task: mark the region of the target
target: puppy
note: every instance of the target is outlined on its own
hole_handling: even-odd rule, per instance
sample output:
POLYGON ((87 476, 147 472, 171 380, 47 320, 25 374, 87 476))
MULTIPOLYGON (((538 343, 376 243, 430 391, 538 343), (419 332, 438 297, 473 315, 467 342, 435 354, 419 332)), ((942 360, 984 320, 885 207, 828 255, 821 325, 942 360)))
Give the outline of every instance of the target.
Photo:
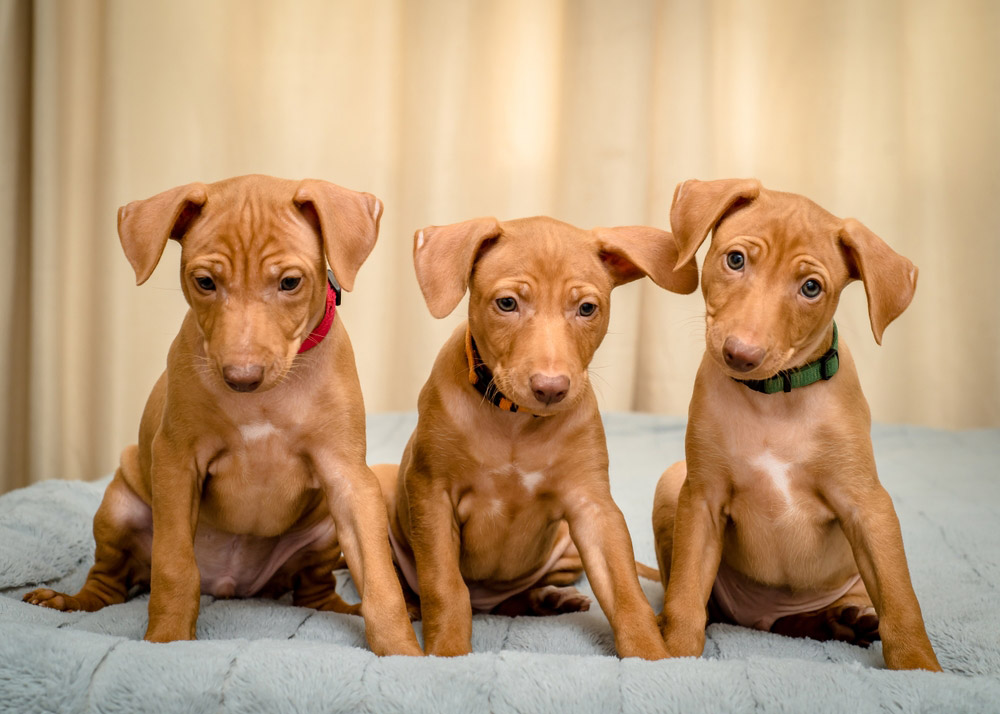
POLYGON ((211 184, 191 183, 119 209, 118 226, 122 245, 140 285, 152 274, 169 237, 181 243, 181 286, 190 308, 167 356, 167 368, 153 388, 141 420, 138 445, 127 447, 94 519, 96 560, 81 591, 71 596, 43 588, 26 594, 25 601, 60 610, 96 610, 125 600, 132 586, 150 586, 148 640, 160 642, 195 638, 200 593, 226 598, 293 591, 295 605, 364 614, 369 645, 376 654, 420 653, 391 560, 385 512, 377 481, 367 466, 363 402, 349 338, 335 312, 340 286, 351 290, 357 271, 375 244, 382 205, 375 197, 316 180, 296 182, 263 176, 244 176, 211 184), (360 607, 347 605, 337 594, 333 568, 342 563, 341 548, 363 599, 360 607))
POLYGON ((512 614, 541 614, 588 609, 589 600, 570 586, 585 569, 599 602, 611 622, 618 654, 653 659, 667 655, 652 612, 638 583, 631 541, 622 515, 610 495, 605 437, 587 366, 608 328, 611 288, 647 275, 669 291, 692 292, 698 281, 694 265, 674 271, 677 250, 669 233, 646 227, 599 228, 587 232, 547 217, 502 222, 486 218, 421 230, 415 235, 414 258, 419 285, 434 317, 448 316, 469 288, 468 319, 443 346, 418 400, 419 421, 398 466, 376 467, 387 500, 391 536, 399 566, 411 590, 419 594, 426 653, 442 656, 469 653, 472 611, 512 614))
POLYGON ((839 219, 802 196, 763 189, 756 179, 683 182, 675 193, 670 219, 680 253, 678 265, 687 267, 710 231, 715 231, 701 275, 706 307, 706 351, 694 384, 686 436, 686 460, 667 469, 656 487, 653 524, 665 597, 661 627, 671 655, 698 655, 703 651, 707 604, 714 619, 786 634, 866 644, 881 635, 889 668, 940 670, 910 580, 898 520, 889 496, 878 480, 870 436, 870 415, 852 358, 833 321, 841 289, 854 280, 864 281, 874 339, 911 303, 918 270, 857 220, 839 219))

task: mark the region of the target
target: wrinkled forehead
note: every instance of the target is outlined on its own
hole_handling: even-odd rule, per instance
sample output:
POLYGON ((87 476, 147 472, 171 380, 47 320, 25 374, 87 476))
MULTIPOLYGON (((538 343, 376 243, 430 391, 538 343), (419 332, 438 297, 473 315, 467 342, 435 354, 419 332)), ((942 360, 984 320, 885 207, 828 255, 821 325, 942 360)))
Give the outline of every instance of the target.
POLYGON ((593 283, 608 279, 601 268, 596 249, 596 240, 592 233, 550 218, 537 217, 501 222, 501 236, 484 248, 473 270, 473 283, 489 283, 512 275, 528 276, 540 281, 574 278, 593 283))
POLYGON ((763 190, 758 198, 738 206, 729 212, 717 226, 714 236, 721 241, 741 235, 762 238, 775 245, 805 248, 817 250, 827 247, 836 248, 836 240, 844 222, 802 195, 763 190))
POLYGON ((248 180, 218 182, 209 186, 207 201, 182 244, 188 250, 198 250, 212 247, 222 239, 230 245, 239 245, 241 249, 262 249, 269 244, 279 244, 295 251, 319 252, 319 244, 301 213, 293 202, 294 188, 293 183, 278 180, 274 182, 248 180))

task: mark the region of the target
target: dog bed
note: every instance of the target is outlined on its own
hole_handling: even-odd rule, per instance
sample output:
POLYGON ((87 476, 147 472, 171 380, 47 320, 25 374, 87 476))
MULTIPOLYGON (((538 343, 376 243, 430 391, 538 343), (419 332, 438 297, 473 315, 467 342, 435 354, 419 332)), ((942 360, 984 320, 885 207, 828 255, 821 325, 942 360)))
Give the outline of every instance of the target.
MULTIPOLYGON (((93 613, 62 613, 21 603, 21 595, 41 583, 72 593, 81 585, 93 558, 91 520, 108 480, 91 483, 48 481, 0 496, 0 710, 14 712, 359 712, 696 712, 757 712, 1000 711, 1000 430, 951 432, 912 427, 876 425, 873 436, 881 479, 892 495, 901 523, 913 582, 944 673, 887 671, 879 642, 866 649, 839 643, 794 639, 732 626, 710 625, 704 656, 656 662, 615 658, 610 626, 595 602, 589 612, 542 618, 475 615, 471 655, 455 659, 376 657, 366 648, 361 618, 293 607, 287 600, 202 600, 196 641, 159 644, 143 642, 148 595, 93 613)), ((655 566, 650 514, 655 482, 664 467, 683 455, 683 421, 646 415, 606 414, 613 495, 628 519, 637 558, 655 566)), ((368 417, 370 462, 396 461, 416 421, 414 414, 381 414, 368 417)), ((658 582, 642 581, 651 604, 659 611, 663 591, 658 582)), ((350 602, 358 597, 345 573, 340 590, 350 602)), ((585 578, 578 587, 590 594, 585 578)))

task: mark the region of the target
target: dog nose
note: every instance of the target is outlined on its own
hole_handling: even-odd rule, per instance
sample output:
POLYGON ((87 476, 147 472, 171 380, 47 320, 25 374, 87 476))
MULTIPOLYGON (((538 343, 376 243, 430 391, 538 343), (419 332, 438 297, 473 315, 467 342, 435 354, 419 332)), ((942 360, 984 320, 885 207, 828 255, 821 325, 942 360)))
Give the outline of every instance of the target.
POLYGON ((530 378, 530 385, 535 397, 538 401, 548 405, 562 401, 565 397, 568 391, 570 385, 570 381, 568 377, 564 375, 551 376, 539 373, 534 375, 530 378))
POLYGON ((251 392, 257 389, 260 385, 263 379, 264 369, 262 365, 245 365, 243 366, 227 366, 223 368, 223 376, 226 383, 232 390, 239 392, 251 392))
POLYGON ((747 372, 753 370, 761 364, 766 352, 763 348, 746 344, 734 337, 728 337, 725 341, 723 347, 724 358, 727 365, 738 372, 747 372))

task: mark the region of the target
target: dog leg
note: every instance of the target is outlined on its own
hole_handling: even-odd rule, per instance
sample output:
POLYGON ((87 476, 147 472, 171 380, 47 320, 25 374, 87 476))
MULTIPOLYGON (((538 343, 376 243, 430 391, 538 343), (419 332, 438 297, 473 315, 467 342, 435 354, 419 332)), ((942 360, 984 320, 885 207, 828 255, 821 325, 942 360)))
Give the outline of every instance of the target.
POLYGON ((574 542, 578 546, 587 575, 596 597, 611 624, 615 639, 616 650, 620 657, 639 657, 650 660, 665 658, 668 654, 658 630, 655 616, 639 584, 631 539, 621 512, 612 500, 606 478, 599 480, 601 491, 581 496, 568 505, 566 516, 574 542))
POLYGON ((704 649, 708 602, 721 559, 723 536, 725 521, 720 507, 712 508, 706 494, 695 494, 689 477, 684 482, 679 492, 674 519, 672 547, 669 558, 669 578, 664 597, 664 607, 660 620, 661 631, 671 656, 700 656, 704 649))
POLYGON ((201 480, 178 455, 189 454, 190 450, 174 443, 162 432, 153 438, 151 471, 153 532, 148 626, 145 636, 146 641, 159 642, 195 639, 200 593, 200 574, 194 551, 194 537, 197 526, 201 480))
MULTIPOLYGON (((860 504, 849 494, 834 492, 828 494, 828 500, 836 512, 842 528, 851 546, 864 584, 877 612, 885 662, 890 669, 922 669, 942 671, 925 630, 919 603, 913 589, 907 565, 899 523, 889 495, 876 480, 860 504)), ((874 458, 869 454, 871 474, 874 474, 874 458)))
MULTIPOLYGON (((318 551, 312 551, 290 563, 294 571, 291 575, 293 595, 293 605, 346 614, 361 615, 361 604, 347 604, 336 591, 337 579, 334 569, 345 567, 346 563, 341 553, 339 544, 335 544, 318 551)), ((282 578, 280 573, 275 580, 282 578)))
POLYGON ((471 650, 472 610, 468 588, 459 569, 460 547, 459 533, 453 509, 446 492, 436 493, 429 492, 409 497, 411 530, 409 542, 415 557, 417 576, 421 591, 420 600, 426 653, 439 656, 456 656, 468 654, 471 650))
POLYGON ((658 576, 664 589, 664 608, 659 618, 661 630, 664 624, 665 598, 671 565, 671 556, 673 547, 675 518, 680 490, 687 475, 686 463, 682 461, 674 464, 663 473, 657 484, 654 497, 652 520, 657 561, 659 569, 658 576))
POLYGON ((311 566, 304 567, 296 574, 293 595, 293 605, 346 614, 361 615, 361 604, 352 605, 343 600, 336 591, 337 580, 329 559, 324 560, 311 566))
POLYGON ((423 655, 407 613, 399 580, 394 569, 388 537, 388 524, 386 510, 377 478, 360 457, 350 459, 341 455, 317 459, 315 463, 357 463, 356 469, 339 471, 336 476, 323 474, 327 498, 337 529, 341 547, 358 591, 362 598, 361 610, 365 623, 366 638, 372 651, 379 655, 398 654, 423 655))
POLYGON ((134 535, 130 515, 126 504, 138 502, 140 506, 144 506, 134 494, 123 479, 120 467, 105 493, 100 506, 95 516, 93 528, 96 545, 95 560, 80 591, 73 596, 45 588, 40 588, 27 593, 23 599, 28 603, 63 611, 95 611, 109 605, 125 602, 137 565, 130 550, 134 535))

